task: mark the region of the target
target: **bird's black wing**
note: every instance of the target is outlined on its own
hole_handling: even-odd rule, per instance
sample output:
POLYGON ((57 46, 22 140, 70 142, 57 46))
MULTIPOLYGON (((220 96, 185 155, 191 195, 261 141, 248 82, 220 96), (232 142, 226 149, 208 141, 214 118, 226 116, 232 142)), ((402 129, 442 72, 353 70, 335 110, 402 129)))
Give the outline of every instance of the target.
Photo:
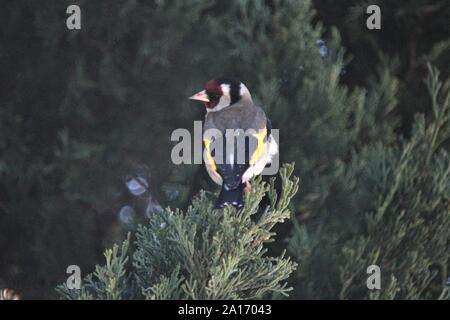
POLYGON ((236 189, 242 181, 243 176, 251 166, 252 168, 260 158, 265 156, 265 150, 267 147, 267 140, 271 133, 272 129, 270 120, 267 120, 266 126, 261 130, 256 131, 252 134, 245 134, 245 144, 234 136, 234 148, 228 149, 225 134, 222 132, 222 136, 213 138, 214 143, 214 147, 210 147, 211 141, 205 138, 205 145, 207 154, 206 165, 211 178, 218 184, 224 184, 225 188, 230 189, 236 189), (223 151, 217 154, 215 149, 220 146, 223 151))

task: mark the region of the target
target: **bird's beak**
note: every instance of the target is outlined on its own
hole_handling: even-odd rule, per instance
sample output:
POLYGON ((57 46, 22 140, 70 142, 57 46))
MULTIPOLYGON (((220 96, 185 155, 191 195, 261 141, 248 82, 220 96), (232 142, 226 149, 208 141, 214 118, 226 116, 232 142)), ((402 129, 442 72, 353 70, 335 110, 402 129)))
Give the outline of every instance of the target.
POLYGON ((208 95, 207 95, 205 90, 202 91, 197 93, 190 97, 189 98, 190 100, 194 100, 206 102, 210 102, 209 101, 208 95))

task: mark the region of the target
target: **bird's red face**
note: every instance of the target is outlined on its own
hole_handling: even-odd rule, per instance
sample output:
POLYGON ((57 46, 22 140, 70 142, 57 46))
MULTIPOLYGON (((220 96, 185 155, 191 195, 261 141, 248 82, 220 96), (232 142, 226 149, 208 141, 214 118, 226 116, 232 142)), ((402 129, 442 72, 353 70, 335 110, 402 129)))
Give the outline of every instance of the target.
POLYGON ((223 90, 221 84, 215 80, 209 80, 205 86, 205 90, 199 92, 189 98, 189 99, 193 100, 202 101, 207 109, 212 109, 216 107, 220 101, 220 100, 223 95, 223 90))

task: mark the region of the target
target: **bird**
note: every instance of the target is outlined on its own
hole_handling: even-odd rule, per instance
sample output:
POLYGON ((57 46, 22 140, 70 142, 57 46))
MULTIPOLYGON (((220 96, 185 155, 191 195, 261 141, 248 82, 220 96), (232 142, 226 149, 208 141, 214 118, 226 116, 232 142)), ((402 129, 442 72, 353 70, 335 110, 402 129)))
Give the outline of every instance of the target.
POLYGON ((262 108, 254 103, 249 90, 242 82, 231 78, 216 78, 207 82, 203 90, 193 95, 189 99, 203 102, 206 110, 203 128, 204 162, 208 174, 215 183, 221 186, 221 190, 215 204, 215 208, 223 208, 228 205, 240 208, 244 207, 243 194, 251 191, 250 178, 261 174, 265 167, 271 163, 272 159, 278 152, 278 145, 272 134, 272 125, 262 108), (218 148, 220 145, 223 149, 218 148))

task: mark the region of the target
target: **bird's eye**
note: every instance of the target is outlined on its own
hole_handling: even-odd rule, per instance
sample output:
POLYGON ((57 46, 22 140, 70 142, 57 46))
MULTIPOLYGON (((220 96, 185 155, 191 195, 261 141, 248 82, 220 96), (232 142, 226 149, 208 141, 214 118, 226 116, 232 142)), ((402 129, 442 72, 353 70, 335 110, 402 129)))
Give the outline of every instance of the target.
POLYGON ((216 93, 209 93, 208 96, 210 101, 215 101, 220 99, 220 95, 216 93))

